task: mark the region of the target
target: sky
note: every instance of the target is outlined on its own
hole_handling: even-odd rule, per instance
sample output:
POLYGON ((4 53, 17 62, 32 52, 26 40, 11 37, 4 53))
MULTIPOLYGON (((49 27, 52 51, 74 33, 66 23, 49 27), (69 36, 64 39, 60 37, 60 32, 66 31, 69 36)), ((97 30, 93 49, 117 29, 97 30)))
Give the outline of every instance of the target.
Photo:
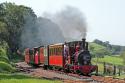
POLYGON ((87 30, 87 35, 86 39, 89 41, 93 41, 95 39, 99 39, 103 41, 108 41, 112 44, 120 45, 124 45, 125 47, 125 0, 0 0, 0 3, 5 2, 13 2, 18 5, 24 5, 32 8, 36 15, 39 16, 43 16, 43 13, 46 12, 54 13, 61 10, 67 6, 72 6, 78 8, 83 14, 86 18, 88 31, 87 30))

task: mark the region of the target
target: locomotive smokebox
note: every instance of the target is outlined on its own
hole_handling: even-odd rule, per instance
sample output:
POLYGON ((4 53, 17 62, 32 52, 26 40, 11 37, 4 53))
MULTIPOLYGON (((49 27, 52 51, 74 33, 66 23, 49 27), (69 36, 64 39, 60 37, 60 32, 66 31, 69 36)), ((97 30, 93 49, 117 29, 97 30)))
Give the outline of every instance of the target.
POLYGON ((85 43, 86 39, 84 38, 83 37, 82 42, 83 50, 85 50, 85 43))

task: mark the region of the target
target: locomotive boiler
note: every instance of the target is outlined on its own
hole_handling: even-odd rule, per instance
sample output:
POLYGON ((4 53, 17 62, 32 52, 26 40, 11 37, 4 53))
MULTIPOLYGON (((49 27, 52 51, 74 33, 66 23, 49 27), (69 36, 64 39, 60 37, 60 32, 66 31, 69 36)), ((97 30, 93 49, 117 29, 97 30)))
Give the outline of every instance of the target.
POLYGON ((37 66, 42 64, 46 70, 48 68, 59 70, 65 70, 63 71, 68 72, 77 73, 85 75, 90 75, 93 71, 97 71, 98 69, 99 68, 95 65, 92 65, 91 62, 91 55, 88 49, 88 42, 85 41, 85 39, 82 39, 82 41, 77 41, 61 43, 48 45, 46 46, 41 46, 30 49, 28 47, 25 51, 25 62, 26 62, 31 65, 35 65, 37 66))

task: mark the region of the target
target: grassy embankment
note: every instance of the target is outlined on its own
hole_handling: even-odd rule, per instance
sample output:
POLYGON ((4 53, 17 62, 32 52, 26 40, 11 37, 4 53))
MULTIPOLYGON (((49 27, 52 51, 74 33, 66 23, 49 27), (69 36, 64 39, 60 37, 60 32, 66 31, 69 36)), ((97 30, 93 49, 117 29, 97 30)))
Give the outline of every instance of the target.
POLYGON ((16 56, 13 55, 14 59, 12 63, 12 60, 9 60, 7 54, 7 50, 5 49, 0 45, 0 83, 61 83, 61 81, 55 80, 48 80, 44 79, 40 78, 42 79, 35 78, 20 74, 17 73, 15 67, 15 63, 13 63, 17 61, 15 60, 18 60, 16 56))
POLYGON ((35 78, 23 75, 24 74, 6 74, 0 73, 0 83, 63 83, 61 81, 55 80, 51 80, 41 79, 43 78, 39 79, 35 78))

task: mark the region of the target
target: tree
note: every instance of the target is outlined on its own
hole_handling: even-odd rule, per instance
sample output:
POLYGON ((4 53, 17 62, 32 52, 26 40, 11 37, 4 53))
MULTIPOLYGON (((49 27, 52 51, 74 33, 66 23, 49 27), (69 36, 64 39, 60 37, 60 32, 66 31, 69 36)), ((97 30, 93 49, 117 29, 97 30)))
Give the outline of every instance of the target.
POLYGON ((93 57, 104 57, 106 55, 111 55, 110 51, 106 49, 107 48, 103 46, 95 43, 90 43, 89 46, 89 48, 93 57))
POLYGON ((13 3, 1 3, 0 6, 0 41, 6 41, 10 49, 9 48, 10 53, 16 52, 19 48, 20 43, 20 39, 21 33, 25 23, 26 23, 27 19, 26 17, 30 17, 32 18, 32 22, 36 17, 36 16, 32 10, 31 8, 23 6, 24 5, 16 5, 13 3))

